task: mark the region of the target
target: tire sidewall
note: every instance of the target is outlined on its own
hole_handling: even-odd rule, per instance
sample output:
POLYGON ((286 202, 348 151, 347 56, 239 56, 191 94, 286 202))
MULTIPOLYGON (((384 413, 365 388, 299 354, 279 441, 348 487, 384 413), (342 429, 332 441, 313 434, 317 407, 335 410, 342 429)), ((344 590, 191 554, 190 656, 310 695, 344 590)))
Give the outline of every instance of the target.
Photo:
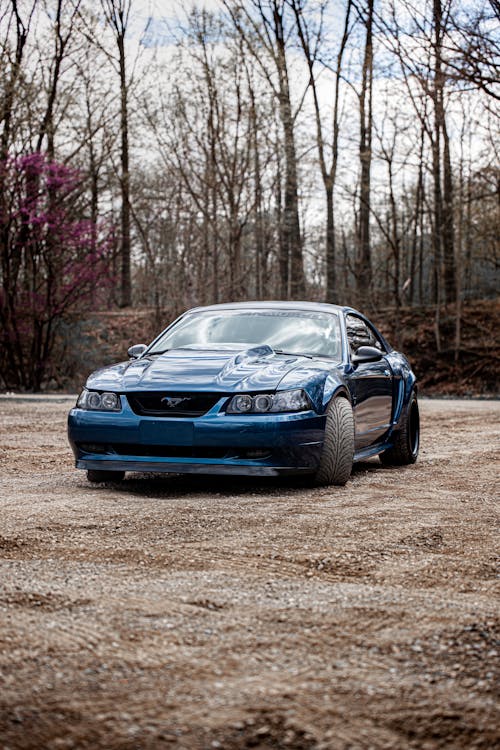
POLYGON ((408 407, 406 423, 406 443, 408 454, 409 463, 413 463, 417 460, 420 444, 420 423, 418 402, 416 393, 413 391, 410 398, 408 407))

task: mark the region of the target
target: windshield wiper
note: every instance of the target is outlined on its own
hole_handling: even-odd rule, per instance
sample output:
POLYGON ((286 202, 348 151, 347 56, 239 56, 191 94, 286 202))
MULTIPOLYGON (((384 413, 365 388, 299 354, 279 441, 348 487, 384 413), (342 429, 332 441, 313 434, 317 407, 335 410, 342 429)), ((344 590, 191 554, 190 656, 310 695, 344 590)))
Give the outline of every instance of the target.
POLYGON ((310 358, 312 359, 314 355, 306 353, 291 352, 280 349, 275 349, 277 348, 272 347, 274 352, 277 354, 280 354, 290 356, 301 356, 305 357, 310 358))
POLYGON ((188 346, 183 346, 185 347, 179 346, 181 347, 172 347, 159 351, 153 351, 148 353, 148 356, 158 355, 162 355, 170 351, 196 351, 196 347, 188 346))

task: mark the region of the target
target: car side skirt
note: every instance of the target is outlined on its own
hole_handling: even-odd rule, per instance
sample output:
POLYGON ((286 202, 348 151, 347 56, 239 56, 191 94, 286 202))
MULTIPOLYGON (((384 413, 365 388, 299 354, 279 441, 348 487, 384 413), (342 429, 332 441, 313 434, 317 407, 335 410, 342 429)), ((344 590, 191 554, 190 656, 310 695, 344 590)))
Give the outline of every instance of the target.
POLYGON ((354 462, 362 461, 380 454, 389 449, 394 445, 389 441, 382 443, 365 447, 355 452, 354 458, 354 462))

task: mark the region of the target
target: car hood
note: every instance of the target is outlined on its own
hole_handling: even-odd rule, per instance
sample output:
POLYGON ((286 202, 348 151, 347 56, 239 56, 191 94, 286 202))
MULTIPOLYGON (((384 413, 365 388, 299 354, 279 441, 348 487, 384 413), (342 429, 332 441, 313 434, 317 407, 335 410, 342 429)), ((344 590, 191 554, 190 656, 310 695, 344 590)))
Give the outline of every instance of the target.
POLYGON ((171 350, 161 355, 150 356, 104 368, 92 374, 87 381, 87 388, 122 392, 167 390, 171 392, 194 391, 228 392, 239 391, 273 391, 277 389, 282 379, 296 371, 297 377, 287 377, 287 387, 293 387, 292 382, 296 380, 299 385, 303 385, 310 371, 324 368, 325 364, 300 355, 285 355, 276 353, 269 346, 261 346, 236 352, 220 350, 186 349, 171 350))

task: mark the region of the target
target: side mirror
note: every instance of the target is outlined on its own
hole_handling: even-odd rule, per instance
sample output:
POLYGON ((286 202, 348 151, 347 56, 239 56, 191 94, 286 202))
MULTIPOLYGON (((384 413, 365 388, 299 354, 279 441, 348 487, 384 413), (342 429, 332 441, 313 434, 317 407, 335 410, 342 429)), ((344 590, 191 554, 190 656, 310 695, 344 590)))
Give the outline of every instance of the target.
POLYGON ((139 358, 144 352, 147 348, 147 345, 143 344, 136 344, 138 345, 134 345, 129 348, 127 353, 130 358, 135 359, 139 358))
POLYGON ((383 353, 377 348, 372 346, 360 346, 356 353, 352 358, 352 363, 355 365, 363 363, 367 363, 380 361, 383 357, 383 353))

